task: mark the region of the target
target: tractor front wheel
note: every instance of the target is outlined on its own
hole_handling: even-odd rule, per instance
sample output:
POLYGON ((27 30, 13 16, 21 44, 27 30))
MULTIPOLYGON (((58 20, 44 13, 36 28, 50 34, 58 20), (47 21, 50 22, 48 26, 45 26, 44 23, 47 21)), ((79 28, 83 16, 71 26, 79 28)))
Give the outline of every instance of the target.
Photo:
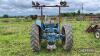
POLYGON ((72 35, 72 28, 70 24, 66 25, 65 24, 62 28, 62 34, 65 36, 62 40, 63 49, 67 51, 70 51, 72 47, 73 42, 72 35))

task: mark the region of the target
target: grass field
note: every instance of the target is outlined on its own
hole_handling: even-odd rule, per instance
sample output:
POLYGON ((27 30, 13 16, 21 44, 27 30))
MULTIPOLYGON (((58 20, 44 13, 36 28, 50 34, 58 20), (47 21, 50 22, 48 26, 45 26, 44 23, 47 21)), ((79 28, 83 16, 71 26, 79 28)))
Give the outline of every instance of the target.
POLYGON ((92 33, 86 33, 85 31, 88 26, 91 22, 89 21, 68 21, 64 20, 62 24, 69 23, 72 25, 73 31, 73 41, 74 39, 73 47, 71 51, 72 52, 67 52, 63 50, 60 46, 54 51, 50 52, 47 51, 46 48, 42 48, 40 52, 41 53, 36 53, 32 52, 30 45, 30 36, 29 34, 31 30, 31 27, 33 23, 32 21, 28 22, 22 21, 17 21, 13 18, 12 18, 8 20, 10 22, 4 21, 8 19, 0 19, 0 56, 100 56, 100 40, 96 39, 92 33), (94 52, 90 53, 92 52, 89 53, 85 52, 87 53, 82 53, 79 51, 77 51, 81 48, 93 48, 95 50, 95 54, 94 52))

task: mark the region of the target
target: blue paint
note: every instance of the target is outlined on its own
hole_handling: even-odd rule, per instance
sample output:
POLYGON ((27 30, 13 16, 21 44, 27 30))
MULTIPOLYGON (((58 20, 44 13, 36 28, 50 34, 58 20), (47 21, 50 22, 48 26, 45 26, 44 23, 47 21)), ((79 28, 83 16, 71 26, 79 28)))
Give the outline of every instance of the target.
POLYGON ((59 27, 60 24, 56 23, 58 24, 52 24, 54 23, 50 24, 45 24, 39 21, 37 21, 38 23, 37 24, 41 29, 41 33, 42 31, 41 35, 41 39, 44 39, 48 41, 48 42, 55 43, 58 39, 62 39, 64 36, 61 34, 59 34, 60 30, 59 32, 60 25, 59 27), (40 25, 40 23, 41 23, 41 24, 40 25))

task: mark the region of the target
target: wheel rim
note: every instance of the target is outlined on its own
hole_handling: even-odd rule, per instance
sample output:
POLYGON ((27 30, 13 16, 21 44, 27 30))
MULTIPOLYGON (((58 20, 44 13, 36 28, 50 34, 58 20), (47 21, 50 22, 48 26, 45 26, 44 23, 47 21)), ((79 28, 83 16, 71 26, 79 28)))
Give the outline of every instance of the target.
POLYGON ((100 38, 100 33, 98 32, 96 32, 95 35, 96 38, 100 38))

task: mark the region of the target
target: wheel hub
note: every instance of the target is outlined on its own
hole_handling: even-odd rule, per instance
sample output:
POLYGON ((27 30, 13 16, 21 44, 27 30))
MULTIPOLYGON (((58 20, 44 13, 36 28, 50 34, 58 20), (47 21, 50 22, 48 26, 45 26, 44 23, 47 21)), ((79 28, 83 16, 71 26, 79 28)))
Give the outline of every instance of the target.
POLYGON ((96 38, 100 38, 100 33, 98 32, 95 33, 96 38))

